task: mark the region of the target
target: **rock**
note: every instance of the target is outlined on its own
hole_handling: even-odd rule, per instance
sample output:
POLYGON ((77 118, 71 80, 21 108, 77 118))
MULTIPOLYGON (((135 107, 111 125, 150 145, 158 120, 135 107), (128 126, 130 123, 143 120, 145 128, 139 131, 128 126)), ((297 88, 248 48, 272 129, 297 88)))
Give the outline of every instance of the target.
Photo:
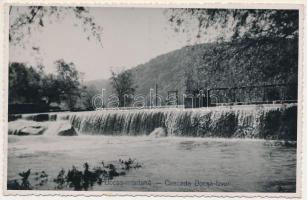
POLYGON ((62 136, 72 136, 77 135, 77 133, 70 123, 68 122, 70 121, 60 122, 38 122, 26 120, 19 120, 15 121, 9 122, 8 133, 10 135, 17 135, 21 136, 32 135, 38 135, 45 134, 43 135, 53 136, 57 135, 62 136))
POLYGON ((150 134, 149 136, 156 137, 166 137, 167 135, 167 134, 164 128, 160 127, 159 128, 155 128, 150 134))
POLYGON ((18 132, 17 131, 17 135, 39 135, 43 134, 43 133, 46 129, 46 127, 40 126, 28 126, 30 127, 26 127, 22 129, 18 132))
POLYGON ((36 114, 38 115, 34 115, 33 118, 34 121, 42 122, 43 121, 48 121, 49 119, 49 114, 36 114))
POLYGON ((22 136, 27 135, 39 135, 43 134, 47 130, 48 124, 43 124, 39 122, 24 120, 19 119, 19 120, 9 122, 8 125, 8 134, 11 135, 18 135, 22 136))
POLYGON ((8 122, 18 120, 16 119, 21 119, 22 117, 22 115, 20 114, 9 114, 8 117, 8 122))
POLYGON ((66 123, 62 125, 61 126, 58 131, 57 135, 62 136, 76 136, 77 134, 77 133, 73 127, 72 128, 71 124, 66 123))
POLYGON ((49 116, 49 121, 56 121, 57 119, 57 115, 55 114, 53 114, 49 116))

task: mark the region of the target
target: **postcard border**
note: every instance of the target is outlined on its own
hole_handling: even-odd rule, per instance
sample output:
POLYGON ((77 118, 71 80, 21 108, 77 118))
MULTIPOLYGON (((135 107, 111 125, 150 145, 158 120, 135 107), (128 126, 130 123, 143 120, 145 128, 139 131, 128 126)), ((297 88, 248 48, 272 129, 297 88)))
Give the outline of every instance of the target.
POLYGON ((80 1, 82 2, 70 1, 27 1, 16 0, 12 1, 6 1, 2 2, 4 23, 1 28, 3 28, 3 45, 0 47, 3 52, 3 66, 8 66, 8 55, 9 51, 8 34, 8 5, 50 5, 65 6, 76 5, 96 7, 151 7, 192 7, 215 8, 253 8, 298 9, 300 14, 299 17, 299 39, 298 90, 298 113, 297 128, 298 132, 297 137, 297 163, 296 186, 296 193, 255 193, 229 192, 145 192, 117 191, 66 191, 44 190, 19 191, 13 190, 7 190, 7 153, 8 143, 7 128, 8 96, 8 71, 7 67, 3 67, 2 71, 1 82, 3 83, 1 103, 3 112, 1 116, 1 124, 3 128, 3 154, 2 164, 3 168, 1 176, 2 176, 2 184, 3 194, 7 196, 27 196, 31 195, 40 196, 143 196, 166 197, 224 197, 271 198, 300 198, 302 194, 302 165, 303 153, 302 149, 303 145, 303 129, 304 121, 303 117, 304 89, 304 70, 303 66, 304 60, 304 17, 305 5, 302 3, 289 4, 283 3, 238 3, 208 3, 210 2, 202 3, 146 3, 100 2, 94 1, 90 2, 80 1))

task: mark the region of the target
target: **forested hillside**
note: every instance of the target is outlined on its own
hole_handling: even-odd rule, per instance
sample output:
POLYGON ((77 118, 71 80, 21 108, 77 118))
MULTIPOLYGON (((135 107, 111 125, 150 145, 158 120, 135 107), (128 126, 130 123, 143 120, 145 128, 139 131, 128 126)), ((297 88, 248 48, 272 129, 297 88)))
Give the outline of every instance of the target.
MULTIPOLYGON (((144 64, 139 65, 134 68, 130 69, 134 77, 136 89, 136 94, 149 94, 150 88, 154 88, 157 82, 159 95, 166 96, 168 91, 174 90, 178 90, 180 96, 188 89, 245 86, 290 83, 297 84, 298 66, 298 41, 290 39, 278 40, 265 40, 248 40, 238 43, 232 42, 202 44, 184 47, 180 49, 157 57, 144 64)), ((107 89, 109 94, 112 88, 108 85, 107 89)), ((107 85, 104 81, 103 88, 107 85)))

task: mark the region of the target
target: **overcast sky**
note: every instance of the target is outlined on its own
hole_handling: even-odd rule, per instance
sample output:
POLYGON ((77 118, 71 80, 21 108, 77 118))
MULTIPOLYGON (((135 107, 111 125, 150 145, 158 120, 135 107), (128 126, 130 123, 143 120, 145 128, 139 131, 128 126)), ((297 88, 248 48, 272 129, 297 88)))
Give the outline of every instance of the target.
POLYGON ((44 65, 47 72, 52 72, 55 70, 54 61, 62 58, 66 61, 75 63, 78 70, 85 73, 85 80, 104 79, 110 77, 110 69, 116 70, 130 68, 146 62, 159 55, 182 47, 188 45, 188 37, 184 34, 176 34, 164 14, 164 9, 136 8, 91 8, 90 11, 96 22, 103 27, 102 40, 103 48, 94 40, 90 41, 86 40, 86 34, 82 32, 82 28, 73 26, 76 19, 67 15, 63 20, 50 24, 46 24, 42 30, 33 34, 29 38, 31 46, 27 45, 25 50, 19 46, 10 45, 10 61, 24 62, 32 65, 36 65, 40 62, 44 65), (40 55, 32 50, 33 43, 40 48, 40 55))

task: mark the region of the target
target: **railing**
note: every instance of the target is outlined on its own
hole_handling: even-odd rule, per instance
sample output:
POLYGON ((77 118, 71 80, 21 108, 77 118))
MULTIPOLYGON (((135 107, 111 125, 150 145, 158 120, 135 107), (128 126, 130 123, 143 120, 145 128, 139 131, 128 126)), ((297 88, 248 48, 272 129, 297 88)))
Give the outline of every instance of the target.
POLYGON ((147 109, 159 109, 164 108, 162 109, 173 108, 184 108, 184 105, 166 105, 164 106, 141 106, 137 107, 139 106, 131 107, 110 107, 98 109, 95 110, 130 110, 147 109))
POLYGON ((273 85, 251 86, 226 88, 213 88, 194 91, 189 91, 184 100, 185 109, 186 108, 209 107, 213 106, 230 105, 244 105, 253 104, 286 103, 297 102, 297 84, 275 84, 273 85))
MULTIPOLYGON (((179 105, 177 100, 177 105, 151 106, 129 107, 114 107, 104 108, 100 110, 125 110, 148 109, 171 108, 193 108, 206 107, 219 106, 238 105, 261 104, 288 103, 297 103, 297 92, 298 87, 297 84, 275 84, 273 85, 250 86, 226 88, 213 88, 194 91, 190 91, 183 95, 183 105, 179 105)), ((176 96, 178 99, 178 94, 176 90, 176 96)))
POLYGON ((224 88, 215 88, 207 90, 207 95, 209 99, 206 106, 214 106, 232 104, 240 105, 245 104, 243 105, 250 104, 259 104, 278 103, 297 102, 297 84, 277 84, 273 85, 251 86, 242 87, 224 88))

